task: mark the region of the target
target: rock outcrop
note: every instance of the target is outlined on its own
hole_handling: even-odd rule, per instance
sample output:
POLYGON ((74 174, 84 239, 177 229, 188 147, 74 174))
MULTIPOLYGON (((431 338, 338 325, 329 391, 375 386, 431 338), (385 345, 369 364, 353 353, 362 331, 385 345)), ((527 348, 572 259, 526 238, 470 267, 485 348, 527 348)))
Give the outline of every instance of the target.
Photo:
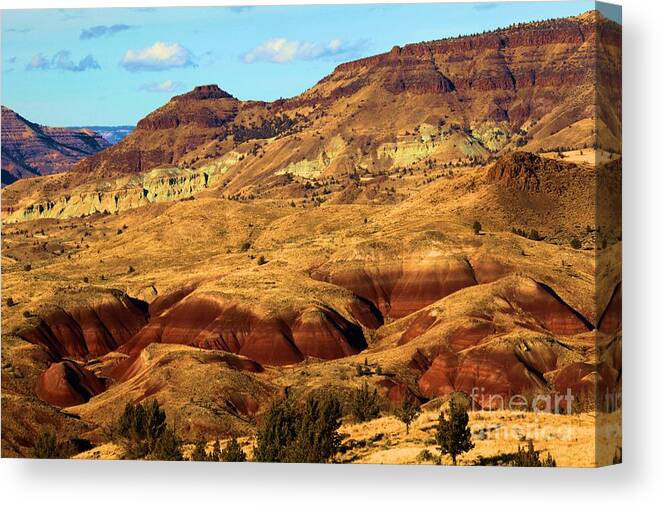
POLYGON ((32 343, 43 345, 56 360, 67 357, 82 359, 91 359, 115 350, 127 341, 147 323, 146 308, 119 291, 110 291, 105 295, 94 299, 89 303, 73 304, 69 307, 58 307, 45 309, 42 317, 34 317, 28 325, 15 332, 32 343))
POLYGON ((205 349, 220 350, 242 355, 268 365, 283 365, 296 363, 307 357, 315 357, 328 360, 355 354, 366 348, 367 343, 358 320, 352 322, 328 306, 317 304, 310 304, 301 308, 293 308, 282 314, 271 314, 211 295, 193 294, 172 306, 156 317, 120 348, 121 352, 134 356, 151 343, 168 343, 189 345, 205 349))
POLYGON ((420 258, 415 256, 398 259, 380 261, 373 259, 366 259, 349 262, 330 263, 313 272, 311 277, 349 289, 355 294, 371 302, 378 307, 382 314, 395 318, 406 316, 456 291, 476 284, 475 274, 470 264, 465 259, 442 255, 432 252, 420 258))
POLYGON ((18 179, 67 171, 78 162, 84 158, 99 152, 111 145, 104 138, 92 130, 83 128, 79 129, 49 127, 38 125, 27 120, 9 108, 2 106, 2 186, 12 183, 18 179))
POLYGON ((39 376, 35 390, 38 397, 46 402, 59 407, 68 407, 87 402, 90 398, 104 391, 105 387, 104 382, 97 378, 92 372, 72 361, 67 360, 62 362, 54 363, 39 376))

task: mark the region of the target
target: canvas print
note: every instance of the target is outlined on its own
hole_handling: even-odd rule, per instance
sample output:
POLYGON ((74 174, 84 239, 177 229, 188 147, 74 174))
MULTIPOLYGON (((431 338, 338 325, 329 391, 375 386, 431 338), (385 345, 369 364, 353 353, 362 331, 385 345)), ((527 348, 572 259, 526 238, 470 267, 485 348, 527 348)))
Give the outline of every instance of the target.
POLYGON ((582 1, 550 2, 321 5, 174 8, 2 10, 2 457, 82 459, 541 467, 592 467, 621 463, 622 358, 621 277, 621 9, 615 5, 582 1))

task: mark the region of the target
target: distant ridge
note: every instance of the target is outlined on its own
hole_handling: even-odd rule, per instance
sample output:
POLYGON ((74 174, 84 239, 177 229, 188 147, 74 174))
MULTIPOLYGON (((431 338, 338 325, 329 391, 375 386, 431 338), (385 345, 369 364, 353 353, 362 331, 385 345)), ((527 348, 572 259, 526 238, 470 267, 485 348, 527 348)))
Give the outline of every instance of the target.
POLYGON ((88 128, 65 128, 44 126, 31 122, 7 107, 2 106, 1 126, 2 138, 2 185, 4 186, 22 178, 68 171, 72 166, 87 156, 97 153, 111 145, 101 135, 88 128))

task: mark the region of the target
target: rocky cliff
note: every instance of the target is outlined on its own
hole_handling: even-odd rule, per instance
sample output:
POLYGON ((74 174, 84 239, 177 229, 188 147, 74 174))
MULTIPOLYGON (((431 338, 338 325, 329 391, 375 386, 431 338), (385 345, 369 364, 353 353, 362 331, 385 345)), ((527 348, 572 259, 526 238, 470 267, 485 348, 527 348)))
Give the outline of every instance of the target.
POLYGON ((9 108, 2 106, 2 186, 7 185, 21 178, 56 173, 66 171, 82 159, 90 155, 97 153, 111 145, 97 133, 89 129, 79 129, 48 127, 35 124, 27 120, 9 108))

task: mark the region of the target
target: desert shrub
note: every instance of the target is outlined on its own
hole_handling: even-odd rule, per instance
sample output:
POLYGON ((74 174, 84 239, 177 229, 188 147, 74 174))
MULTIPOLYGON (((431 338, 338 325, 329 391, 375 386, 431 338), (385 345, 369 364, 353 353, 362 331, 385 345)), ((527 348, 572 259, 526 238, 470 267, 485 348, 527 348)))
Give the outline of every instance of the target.
POLYGON ((436 459, 435 458, 434 454, 427 449, 423 449, 416 457, 416 461, 424 463, 425 462, 433 461, 436 459))
POLYGON ((576 238, 573 238, 570 242, 570 246, 575 249, 577 249, 577 250, 582 248, 582 244, 580 240, 576 238))
POLYGON ((373 390, 369 388, 367 382, 363 382, 362 386, 354 394, 350 407, 351 413, 356 421, 363 422, 371 420, 379 416, 380 412, 379 399, 376 389, 373 390))
POLYGON ((519 447, 517 452, 513 456, 510 466, 523 467, 556 467, 556 462, 549 453, 545 460, 540 460, 540 452, 534 449, 534 444, 532 440, 528 440, 525 448, 519 447))
POLYGON ((39 434, 39 435, 35 441, 32 451, 32 457, 39 459, 55 459, 62 458, 59 447, 58 447, 55 435, 49 432, 44 432, 39 434))
POLYGON ((11 307, 16 305, 17 304, 13 298, 13 297, 9 296, 11 297, 7 297, 6 302, 7 306, 11 307))
POLYGON ((31 264, 27 264, 24 266, 24 270, 27 271, 31 271, 32 267, 31 264))
POLYGON ((251 243, 247 241, 243 243, 242 244, 239 251, 244 252, 250 249, 251 247, 251 243))
POLYGON ((58 443, 55 434, 48 432, 43 432, 38 435, 34 443, 31 454, 33 458, 44 459, 65 459, 85 451, 92 449, 93 447, 89 440, 79 438, 75 438, 64 441, 58 443))
POLYGON ((261 265, 259 266, 266 264, 267 262, 266 258, 262 255, 260 255, 257 261, 257 265, 261 265))
POLYGON ((528 237, 528 239, 535 241, 540 241, 542 238, 540 234, 537 230, 533 229, 529 232, 528 237))
POLYGON ((420 414, 420 407, 407 397, 406 397, 403 402, 401 406, 396 409, 395 414, 398 419, 405 424, 406 428, 406 434, 409 435, 409 428, 411 424, 420 414))
POLYGON ((473 224, 472 227, 473 231, 476 235, 480 233, 482 229, 482 226, 480 222, 476 220, 473 224))
POLYGON ((452 399, 450 402, 449 414, 447 420, 443 411, 440 415, 436 427, 435 438, 438 449, 442 455, 447 454, 452 458, 453 465, 456 465, 456 457, 471 450, 474 446, 471 439, 471 432, 468 425, 469 417, 466 409, 452 399))
POLYGON ((221 451, 219 451, 218 456, 219 461, 228 462, 246 462, 246 455, 235 437, 233 437, 227 444, 225 448, 221 451))

